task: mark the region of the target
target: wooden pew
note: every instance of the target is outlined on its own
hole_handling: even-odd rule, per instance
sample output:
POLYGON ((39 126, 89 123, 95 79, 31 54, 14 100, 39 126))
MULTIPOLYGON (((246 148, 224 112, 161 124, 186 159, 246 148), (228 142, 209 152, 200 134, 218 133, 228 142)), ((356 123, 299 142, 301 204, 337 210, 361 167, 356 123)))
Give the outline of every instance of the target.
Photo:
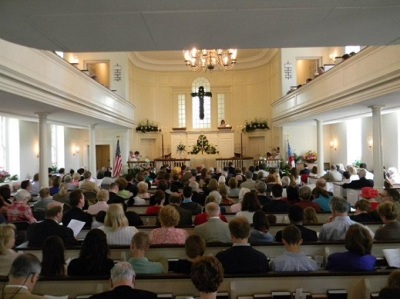
MULTIPOLYGON (((343 289, 347 290, 349 299, 370 298, 370 292, 377 292, 386 285, 387 277, 392 271, 386 269, 368 272, 354 272, 350 273, 342 272, 329 272, 324 270, 313 272, 304 272, 300 273, 290 272, 272 272, 264 274, 248 275, 225 275, 224 279, 218 290, 220 292, 226 292, 231 299, 235 299, 239 296, 251 296, 255 294, 268 294, 274 291, 287 291, 294 292, 298 288, 302 288, 304 292, 309 292, 314 295, 317 294, 326 294, 328 289, 343 289)), ((43 294, 59 296, 68 295, 70 299, 73 299, 81 295, 90 295, 108 290, 110 286, 108 277, 80 277, 50 278, 42 277, 37 283, 33 293, 38 294, 43 294)), ((171 294, 173 297, 178 296, 198 296, 199 294, 193 285, 189 276, 169 273, 162 275, 138 275, 136 279, 135 288, 141 289, 150 290, 159 294, 171 294)), ((1 277, 0 282, 4 285, 6 281, 6 277, 1 277)))
MULTIPOLYGON (((330 253, 347 251, 346 250, 343 242, 313 242, 311 243, 304 243, 301 248, 306 255, 311 257, 320 256, 325 257, 330 253)), ((150 260, 159 260, 160 258, 171 259, 186 259, 184 245, 151 245, 147 255, 150 260)), ((267 257, 272 258, 282 254, 284 250, 283 244, 277 243, 272 243, 274 244, 258 245, 253 245, 254 248, 264 253, 267 257)), ((398 248, 400 244, 398 241, 388 241, 384 242, 380 241, 375 241, 372 248, 372 254, 379 258, 383 258, 382 249, 393 248, 398 248)), ((110 246, 110 258, 114 260, 127 260, 130 256, 130 250, 129 246, 110 246)), ((208 244, 206 250, 205 254, 215 256, 220 251, 231 246, 228 244, 208 244)), ((17 252, 28 252, 34 254, 41 260, 42 258, 42 252, 40 248, 27 247, 27 243, 25 243, 17 247, 17 252)), ((66 249, 66 258, 75 258, 79 256, 80 247, 75 247, 66 249)))
MULTIPOLYGON (((153 215, 147 215, 144 213, 139 213, 140 210, 136 211, 135 212, 139 214, 140 217, 145 225, 155 225, 156 223, 157 216, 153 215)), ((274 214, 277 218, 277 223, 281 223, 281 224, 290 222, 288 216, 288 214, 274 214)), ((331 214, 329 213, 317 213, 317 216, 319 223, 325 223, 331 214)), ((228 222, 234 218, 236 214, 232 213, 227 213, 223 215, 227 218, 228 222)), ((127 209, 129 210, 127 211, 133 211, 132 207, 127 209)), ((193 216, 193 221, 195 217, 196 216, 193 216)))

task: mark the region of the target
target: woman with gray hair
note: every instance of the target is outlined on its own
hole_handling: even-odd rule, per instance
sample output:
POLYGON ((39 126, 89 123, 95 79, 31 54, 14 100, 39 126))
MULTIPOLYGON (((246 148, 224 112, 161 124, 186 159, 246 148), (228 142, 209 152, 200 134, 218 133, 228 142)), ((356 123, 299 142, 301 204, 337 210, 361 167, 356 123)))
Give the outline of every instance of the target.
POLYGON ((36 223, 37 221, 33 215, 30 207, 27 203, 31 198, 30 192, 24 189, 19 189, 14 197, 14 201, 8 208, 7 214, 7 218, 8 222, 12 223, 17 222, 21 222, 36 223))

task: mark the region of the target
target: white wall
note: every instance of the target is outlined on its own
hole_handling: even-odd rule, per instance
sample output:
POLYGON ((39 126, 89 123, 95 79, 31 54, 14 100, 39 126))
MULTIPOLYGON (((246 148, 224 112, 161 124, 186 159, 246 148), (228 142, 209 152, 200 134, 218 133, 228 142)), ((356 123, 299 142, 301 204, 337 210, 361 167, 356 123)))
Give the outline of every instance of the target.
MULTIPOLYGON (((281 84, 280 67, 280 56, 278 52, 272 59, 269 64, 259 68, 248 70, 234 70, 225 72, 217 71, 210 73, 184 71, 180 72, 156 72, 144 70, 131 65, 131 97, 136 108, 135 113, 135 120, 140 121, 146 119, 158 122, 159 126, 163 128, 163 132, 167 132, 164 136, 164 148, 171 148, 170 142, 171 138, 169 133, 173 127, 177 127, 177 94, 185 94, 187 107, 187 129, 191 131, 191 113, 190 109, 191 95, 191 88, 193 80, 198 77, 204 77, 210 81, 212 94, 224 93, 226 98, 226 122, 233 126, 235 133, 235 149, 240 148, 240 131, 246 120, 252 120, 256 118, 266 118, 271 126, 272 111, 271 104, 280 97, 281 84)), ((281 137, 281 128, 271 128, 265 139, 264 148, 259 150, 265 153, 280 145, 281 137)), ((131 149, 140 151, 143 156, 147 155, 141 148, 138 135, 134 130, 131 149)), ((157 138, 156 144, 158 155, 161 156, 161 138, 157 138)), ((216 130, 218 125, 216 115, 212 115, 215 124, 211 130, 216 130)), ((247 139, 244 135, 244 154, 246 154, 247 146, 247 139)), ((217 100, 213 97, 212 101, 217 100)))
POLYGON ((400 170, 399 148, 399 144, 400 140, 399 136, 400 132, 399 125, 400 127, 399 120, 399 112, 393 112, 395 113, 384 114, 382 117, 382 137, 383 159, 383 166, 387 168, 393 166, 400 170))
MULTIPOLYGON (((38 144, 39 140, 38 131, 38 124, 39 123, 21 120, 19 121, 20 137, 20 175, 19 179, 22 180, 33 177, 34 174, 39 171, 39 158, 37 157, 38 153, 38 144)), ((48 151, 49 159, 50 162, 50 151, 48 151)))
POLYGON ((129 81, 129 62, 127 53, 115 52, 101 52, 97 53, 65 53, 64 59, 71 62, 74 57, 76 57, 79 59, 79 63, 77 67, 82 70, 86 68, 85 63, 87 61, 109 61, 110 75, 109 73, 110 83, 110 90, 115 90, 115 93, 125 99, 130 100, 129 81), (114 68, 117 64, 121 66, 121 71, 122 73, 120 81, 114 81, 114 68))
POLYGON ((297 86, 296 63, 296 59, 316 59, 321 58, 323 64, 330 64, 334 62, 330 58, 330 54, 333 56, 338 55, 342 56, 345 48, 321 48, 315 47, 313 48, 287 48, 281 49, 281 68, 282 78, 281 76, 282 83, 281 96, 284 96, 289 91, 291 86, 297 86), (284 66, 288 61, 292 67, 292 78, 288 79, 285 79, 284 66))

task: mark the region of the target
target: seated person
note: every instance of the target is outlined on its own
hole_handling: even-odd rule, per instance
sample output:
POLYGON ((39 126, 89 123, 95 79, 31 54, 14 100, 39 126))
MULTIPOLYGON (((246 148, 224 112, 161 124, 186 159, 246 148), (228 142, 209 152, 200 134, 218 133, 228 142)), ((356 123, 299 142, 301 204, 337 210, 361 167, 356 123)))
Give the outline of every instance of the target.
MULTIPOLYGON (((352 221, 348 215, 349 205, 347 201, 343 198, 339 197, 333 197, 331 204, 332 211, 332 215, 331 217, 332 221, 323 225, 320 231, 319 236, 319 241, 333 241, 344 240, 348 229, 351 225, 355 224, 362 225, 354 221, 352 221)), ((374 234, 370 231, 371 237, 374 234)))
POLYGON ((102 231, 98 229, 93 229, 89 231, 84 240, 78 258, 71 260, 68 266, 67 270, 68 276, 104 276, 108 277, 111 269, 114 265, 114 261, 109 258, 109 248, 107 242, 106 234, 102 231))
POLYGON ((192 234, 186 239, 185 244, 185 253, 188 258, 186 259, 180 259, 175 263, 173 265, 173 272, 178 273, 190 274, 192 263, 200 259, 204 255, 206 247, 206 243, 203 237, 196 234, 192 234))
POLYGON ((69 222, 73 219, 85 222, 85 224, 84 228, 86 229, 90 229, 93 221, 93 219, 91 215, 83 211, 83 208, 85 204, 85 198, 83 192, 79 189, 75 190, 70 193, 70 201, 71 209, 64 214, 62 220, 62 222, 64 226, 68 226, 69 222))
POLYGON ((231 241, 229 229, 227 223, 223 221, 220 217, 220 206, 215 202, 211 202, 206 205, 205 210, 206 208, 207 221, 197 226, 196 226, 194 230, 196 234, 201 235, 205 239, 206 243, 219 242, 226 243, 230 243, 231 241))
POLYGON ((144 232, 138 232, 133 236, 131 244, 131 248, 132 258, 129 259, 129 262, 132 266, 134 270, 137 274, 149 274, 166 273, 167 261, 165 261, 165 267, 159 262, 153 262, 148 260, 146 256, 146 252, 147 252, 149 248, 149 244, 150 244, 148 235, 144 232))
POLYGON ((136 273, 128 262, 120 262, 111 268, 109 275, 111 283, 111 290, 91 296, 90 299, 123 299, 127 298, 148 299, 157 299, 157 294, 149 291, 134 288, 135 286, 135 277, 136 273))
POLYGON ((326 187, 326 182, 324 179, 320 178, 316 180, 316 187, 313 189, 312 194, 314 198, 312 202, 318 205, 323 212, 331 212, 330 204, 332 196, 332 194, 325 189, 326 187))
POLYGON ((400 223, 397 219, 397 212, 395 207, 392 202, 387 201, 379 205, 378 212, 381 218, 384 225, 376 230, 374 238, 376 240, 400 240, 400 223))
POLYGON ((35 295, 31 294, 39 278, 41 270, 41 265, 39 259, 34 255, 29 253, 25 253, 19 255, 12 263, 9 275, 9 281, 7 285, 3 287, 2 298, 5 299, 45 299, 44 296, 35 295))
POLYGON ((58 236, 63 240, 64 246, 68 247, 73 246, 78 244, 77 240, 75 239, 73 231, 71 228, 60 225, 63 215, 63 206, 60 202, 56 202, 49 204, 49 205, 46 211, 46 219, 40 222, 33 224, 28 227, 27 233, 27 237, 29 242, 29 246, 34 247, 42 247, 46 239, 51 236, 58 236))
POLYGON ((249 239, 249 243, 251 244, 255 243, 260 244, 266 244, 275 242, 275 238, 269 231, 269 222, 267 217, 265 213, 261 210, 258 210, 254 212, 253 217, 253 227, 251 230, 249 239))
POLYGON ((233 245, 231 247, 216 254, 216 258, 222 263, 225 273, 234 274, 261 273, 265 273, 269 271, 269 266, 267 257, 263 253, 252 248, 248 242, 248 240, 250 233, 250 225, 247 219, 243 217, 236 217, 230 221, 229 228, 233 245))
MULTIPOLYGON (((301 236, 303 241, 306 242, 314 242, 318 241, 317 233, 315 231, 305 227, 303 224, 304 212, 302 208, 296 205, 294 205, 289 208, 288 216, 290 223, 296 226, 301 232, 301 236)), ((276 233, 276 241, 280 242, 281 240, 282 242, 282 237, 283 231, 281 230, 276 233)))
POLYGON ((193 283, 196 288, 200 293, 200 299, 217 299, 217 294, 218 288, 222 282, 224 273, 221 263, 215 257, 207 256, 201 258, 197 261, 193 263, 190 276, 193 283))
POLYGON ((274 184, 272 187, 272 201, 265 204, 262 208, 262 210, 266 213, 287 213, 290 205, 287 202, 282 196, 283 189, 282 185, 278 184, 274 184))
POLYGON ((345 189, 347 188, 352 189, 361 189, 364 187, 369 187, 373 188, 374 186, 374 181, 366 178, 366 170, 361 168, 358 172, 359 180, 353 180, 349 183, 346 183, 341 186, 345 189))
POLYGON ((1 224, 0 227, 0 276, 8 276, 12 263, 19 254, 12 249, 15 247, 15 241, 16 227, 12 224, 1 224))
POLYGON ((317 270, 317 263, 313 260, 307 257, 301 250, 301 245, 303 241, 301 237, 301 233, 299 229, 294 225, 289 225, 284 228, 282 234, 282 241, 285 247, 285 251, 283 255, 275 257, 270 264, 272 270, 281 272, 286 271, 313 271, 317 270))
POLYGON ((379 293, 379 298, 382 299, 396 299, 400 298, 400 270, 396 270, 392 272, 391 272, 389 276, 388 277, 387 286, 382 289, 379 293))
POLYGON ((370 222, 376 222, 375 218, 371 216, 370 211, 371 204, 368 200, 364 199, 361 199, 356 202, 354 206, 355 210, 354 214, 350 216, 350 219, 357 222, 361 223, 370 222))
POLYGON ((372 245, 372 238, 368 230, 364 227, 358 224, 352 224, 346 232, 345 242, 345 246, 348 251, 344 252, 333 253, 328 256, 328 259, 326 269, 334 271, 370 271, 374 270, 376 259, 375 257, 371 255, 372 245))

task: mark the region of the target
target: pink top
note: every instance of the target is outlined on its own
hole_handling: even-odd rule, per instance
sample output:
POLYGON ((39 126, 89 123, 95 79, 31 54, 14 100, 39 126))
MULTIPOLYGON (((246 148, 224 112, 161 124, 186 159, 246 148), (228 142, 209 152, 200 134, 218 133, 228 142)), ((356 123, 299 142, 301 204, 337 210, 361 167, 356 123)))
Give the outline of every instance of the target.
POLYGON ((172 227, 160 227, 162 228, 157 228, 152 230, 149 234, 150 244, 185 244, 186 239, 188 236, 188 232, 185 230, 172 227))
POLYGON ((23 203, 25 202, 20 202, 16 201, 8 207, 7 215, 7 219, 9 223, 18 222, 24 222, 35 223, 37 222, 32 213, 32 211, 28 204, 23 203))

